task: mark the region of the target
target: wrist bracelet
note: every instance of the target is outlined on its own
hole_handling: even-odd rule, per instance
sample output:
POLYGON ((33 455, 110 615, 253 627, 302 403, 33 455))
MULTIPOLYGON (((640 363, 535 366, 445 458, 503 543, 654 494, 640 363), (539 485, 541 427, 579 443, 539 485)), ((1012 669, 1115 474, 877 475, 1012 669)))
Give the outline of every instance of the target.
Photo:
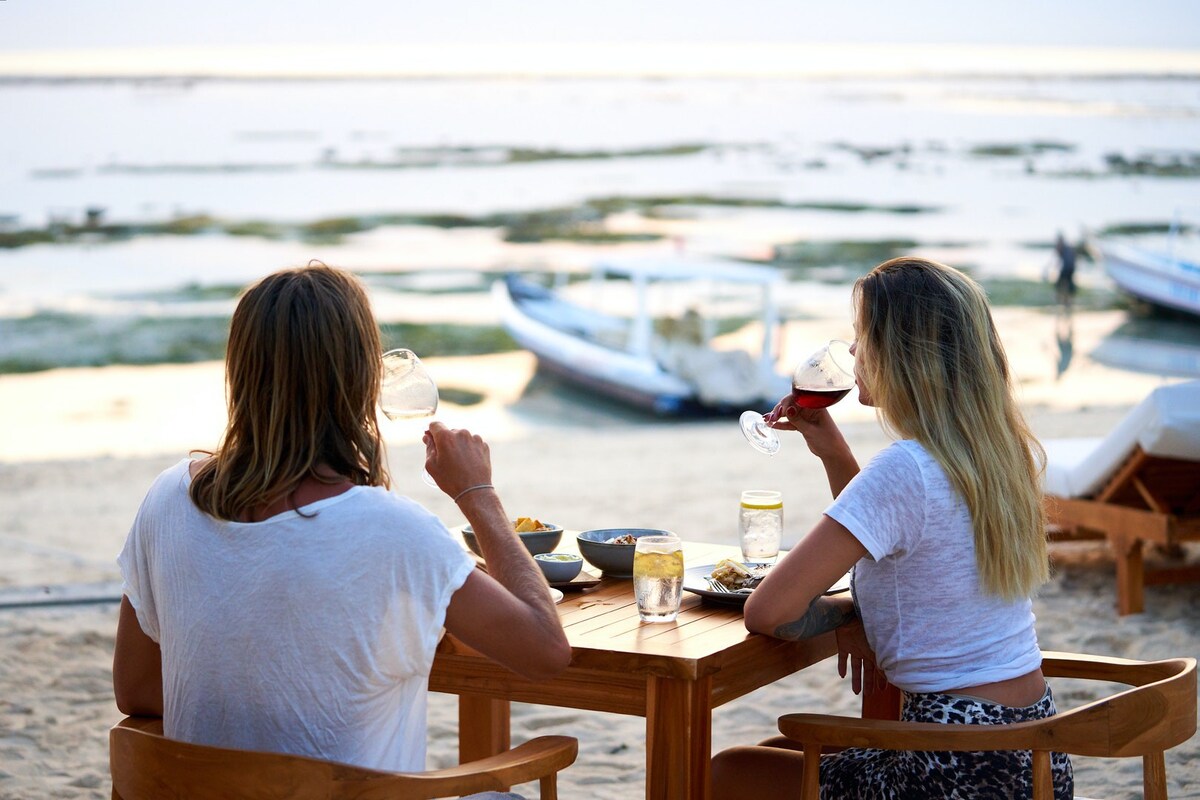
POLYGON ((464 495, 477 490, 486 489, 494 489, 493 485, 489 483, 485 484, 480 484, 469 487, 461 491, 453 498, 453 502, 457 503, 464 495))

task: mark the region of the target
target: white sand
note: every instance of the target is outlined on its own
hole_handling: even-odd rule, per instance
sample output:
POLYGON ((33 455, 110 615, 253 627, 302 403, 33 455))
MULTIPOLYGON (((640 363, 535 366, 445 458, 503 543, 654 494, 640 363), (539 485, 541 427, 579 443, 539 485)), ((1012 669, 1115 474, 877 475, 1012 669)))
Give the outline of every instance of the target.
MULTIPOLYGON (((440 365, 442 383, 488 385, 493 393, 482 409, 445 409, 443 417, 490 433, 499 488, 511 513, 539 516, 572 528, 630 525, 673 529, 688 539, 732 543, 738 491, 749 486, 784 490, 789 541, 794 542, 816 518, 829 496, 823 475, 798 438, 786 440, 784 453, 771 460, 749 449, 731 421, 662 422, 575 402, 576 396, 553 391, 539 378, 529 382, 532 364, 522 353, 496 359, 466 360, 440 365)), ((34 376, 0 377, 0 577, 0 591, 6 587, 116 581, 113 561, 141 497, 155 475, 184 455, 188 446, 211 445, 221 404, 219 365, 62 371, 34 376)), ((117 606, 102 605, 0 611, 0 798, 108 798, 106 729, 120 717, 111 698, 111 662, 117 606)), ((1150 587, 1146 614, 1116 617, 1111 563, 1102 546, 1060 546, 1056 576, 1036 601, 1042 648, 1142 658, 1198 654, 1200 585, 1150 587)), ((634 798, 643 796, 644 735, 642 719, 519 704, 514 707, 513 740, 551 732, 579 737, 580 759, 562 776, 562 797, 634 798)), ((715 711, 714 749, 755 741, 775 733, 774 720, 784 709, 856 714, 857 702, 828 661, 715 711)), ((1036 377, 1021 379, 1032 422, 1041 436, 1102 435, 1154 381, 1107 382, 1118 395, 1073 385, 1063 398, 1042 359, 1036 377)), ((418 423, 389 429, 391 464, 399 487, 453 524, 462 522, 451 503, 419 482, 418 423)), ((1090 796, 1140 798, 1140 761, 1077 760, 1078 792, 1090 796)), ((453 697, 433 695, 430 719, 431 766, 453 764, 457 721, 453 697)), ((1200 798, 1200 739, 1194 739, 1166 756, 1172 798, 1200 798)), ((887 443, 870 415, 846 406, 846 433, 863 461, 887 443)), ((1072 707, 1088 698, 1077 686, 1059 687, 1059 707, 1072 707)), ((1077 379, 1105 386, 1106 375, 1094 372, 1077 379)))

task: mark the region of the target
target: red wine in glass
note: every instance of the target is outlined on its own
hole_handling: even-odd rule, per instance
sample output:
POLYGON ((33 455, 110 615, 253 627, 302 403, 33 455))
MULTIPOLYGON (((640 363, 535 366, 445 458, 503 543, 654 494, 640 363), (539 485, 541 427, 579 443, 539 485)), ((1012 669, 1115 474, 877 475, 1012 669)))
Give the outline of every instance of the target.
MULTIPOLYGON (((799 407, 812 409, 825 408, 839 401, 854 387, 853 360, 849 343, 839 340, 833 340, 798 365, 793 372, 791 400, 799 407)), ((748 442, 759 451, 772 456, 780 450, 780 439, 763 416, 756 411, 749 410, 742 413, 739 419, 741 429, 748 442)))
POLYGON ((819 389, 803 388, 792 386, 792 398, 796 405, 802 408, 816 409, 829 407, 839 401, 849 393, 850 388, 819 389))

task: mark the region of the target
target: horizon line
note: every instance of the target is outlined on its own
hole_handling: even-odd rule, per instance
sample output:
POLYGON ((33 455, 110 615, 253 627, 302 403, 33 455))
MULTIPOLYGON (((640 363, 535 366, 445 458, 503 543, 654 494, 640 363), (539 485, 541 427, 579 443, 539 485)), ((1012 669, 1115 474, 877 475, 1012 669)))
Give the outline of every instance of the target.
POLYGON ((732 43, 591 43, 410 44, 349 46, 322 44, 256 46, 92 48, 0 52, 0 79, 69 80, 187 79, 192 80, 478 79, 689 78, 909 78, 958 77, 1190 77, 1200 75, 1200 50, 1169 50, 1123 47, 1063 47, 1023 45, 732 43))

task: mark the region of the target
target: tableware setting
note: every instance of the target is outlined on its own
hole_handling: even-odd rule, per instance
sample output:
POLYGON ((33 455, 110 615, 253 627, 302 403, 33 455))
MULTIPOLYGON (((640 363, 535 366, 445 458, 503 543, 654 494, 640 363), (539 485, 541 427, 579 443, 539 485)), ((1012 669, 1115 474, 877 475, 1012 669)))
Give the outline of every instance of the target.
POLYGON ((649 623, 673 622, 678 615, 681 606, 684 563, 681 541, 673 534, 667 533, 663 535, 643 535, 636 539, 633 568, 633 577, 635 596, 641 621, 649 623))
MULTIPOLYGON (((412 419, 432 416, 436 413, 439 402, 439 394, 437 386, 415 353, 405 348, 398 348, 382 354, 383 368, 381 378, 380 408, 390 420, 412 419)), ((424 483, 432 488, 437 488, 437 484, 427 470, 422 467, 421 478, 424 483)))
POLYGON ((534 554, 534 559, 548 581, 551 585, 571 582, 582 570, 583 560, 581 556, 570 553, 551 552, 534 554))
MULTIPOLYGON (((558 547, 563 535, 563 528, 558 525, 534 520, 538 525, 535 529, 522 531, 522 521, 530 518, 519 518, 513 521, 514 529, 527 550, 533 555, 552 552, 558 547)), ((469 549, 478 556, 482 557, 482 550, 471 526, 466 524, 461 530, 462 536, 469 549)))
MULTIPOLYGON (((682 589, 712 602, 741 606, 753 592, 754 588, 770 569, 771 565, 741 565, 748 572, 746 585, 741 585, 727 576, 733 571, 728 569, 731 560, 727 559, 717 564, 698 565, 685 569, 682 589), (722 580, 712 577, 720 567, 722 580)), ((841 593, 850 590, 851 573, 847 572, 823 594, 830 595, 841 593)))
POLYGON ((778 557, 783 531, 783 505, 781 492, 772 490, 746 490, 741 493, 738 530, 743 561, 749 564, 773 564, 778 557))
POLYGON ((632 528, 589 529, 578 533, 577 540, 578 547, 582 556, 588 563, 602 571, 606 577, 621 578, 631 578, 633 574, 635 545, 637 540, 643 536, 658 535, 674 535, 669 531, 658 529, 632 528))
MULTIPOLYGON (((855 385, 854 362, 849 343, 841 340, 832 340, 796 366, 792 376, 792 391, 791 402, 801 408, 815 409, 828 407, 845 397, 855 385)), ((781 445, 779 437, 763 415, 753 410, 742 412, 739 421, 742 432, 749 443, 760 452, 774 456, 779 450, 781 445)))

